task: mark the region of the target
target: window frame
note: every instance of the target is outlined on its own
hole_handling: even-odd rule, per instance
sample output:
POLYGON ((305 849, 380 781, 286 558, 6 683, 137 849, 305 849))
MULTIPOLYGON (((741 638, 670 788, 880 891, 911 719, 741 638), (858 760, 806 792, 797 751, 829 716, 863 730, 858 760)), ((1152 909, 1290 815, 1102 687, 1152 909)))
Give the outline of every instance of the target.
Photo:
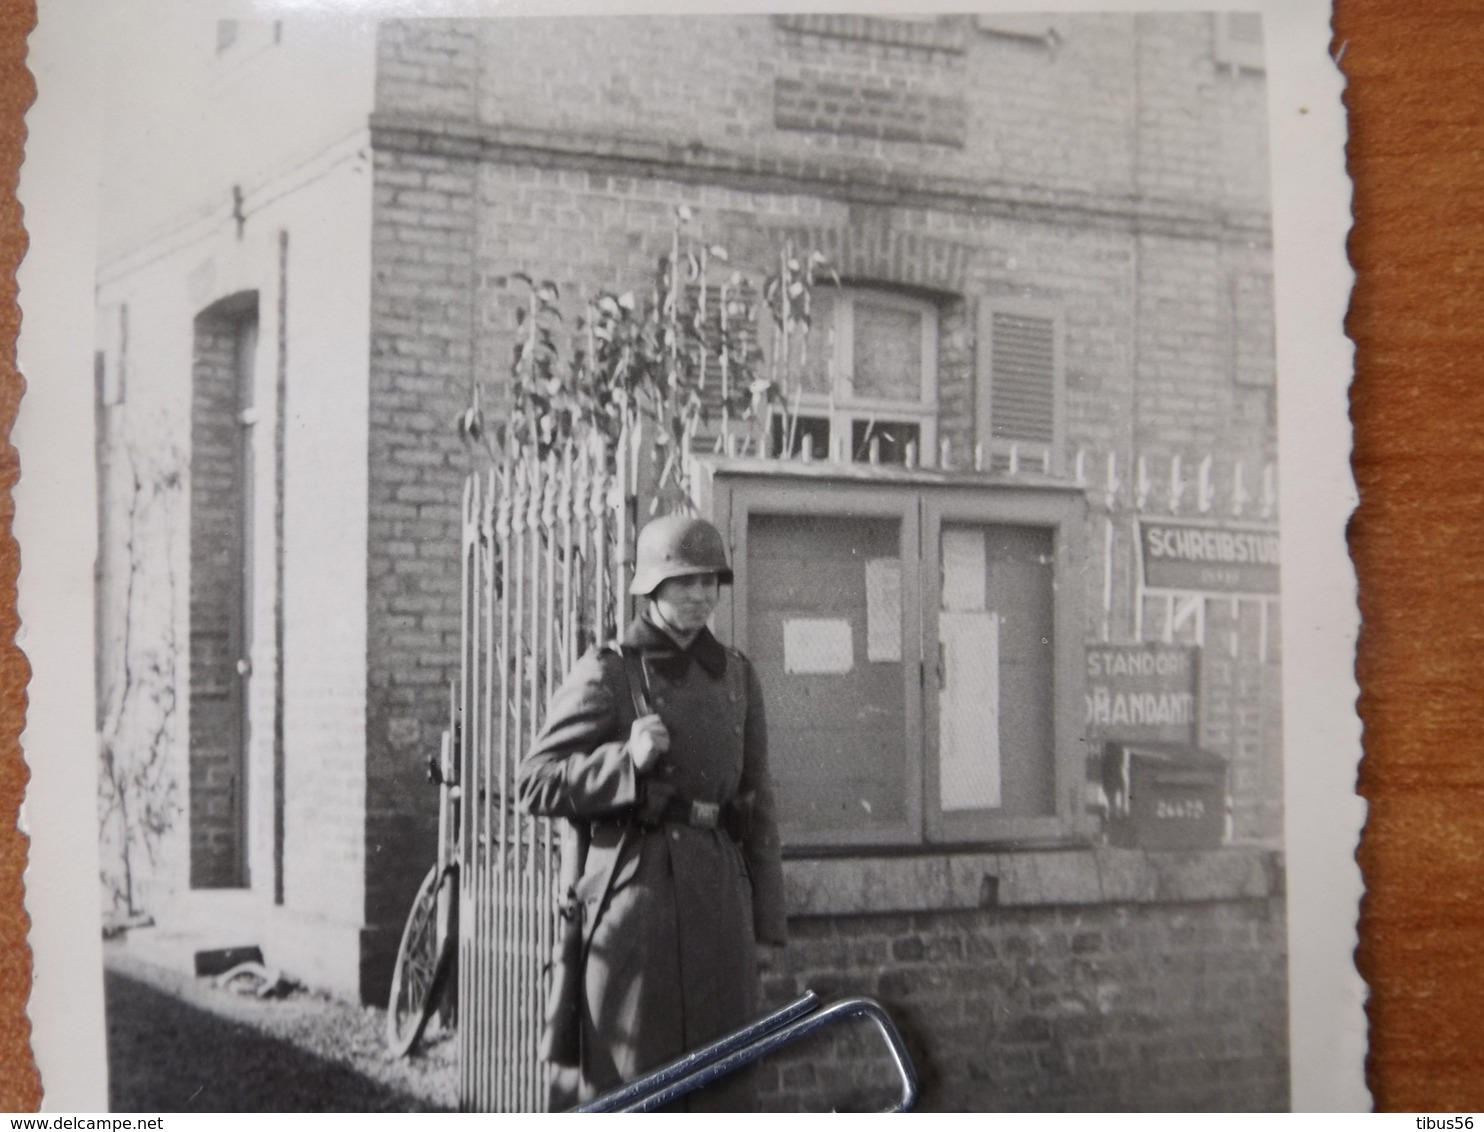
POLYGON ((1054 476, 1064 475, 1066 470, 1066 410, 1065 317, 1060 305, 1048 301, 1010 297, 984 296, 978 300, 976 317, 975 392, 975 436, 983 454, 986 468, 992 467, 995 456, 1009 457, 1014 449, 1022 470, 1039 471, 1054 476), (1048 446, 1029 439, 997 438, 994 432, 993 405, 994 376, 993 367, 994 317, 996 313, 1051 322, 1053 339, 1052 394, 1053 413, 1051 442, 1048 446))
POLYGON ((917 424, 919 431, 917 466, 933 468, 937 464, 939 307, 937 303, 883 287, 853 284, 827 290, 831 301, 828 327, 814 326, 812 334, 833 332, 834 348, 829 357, 827 371, 830 390, 827 394, 799 392, 798 415, 828 419, 831 441, 827 458, 837 463, 865 463, 853 460, 850 446, 853 423, 873 419, 879 422, 917 424), (857 397, 854 391, 854 328, 856 304, 861 301, 918 314, 922 317, 921 376, 919 398, 915 401, 857 397))

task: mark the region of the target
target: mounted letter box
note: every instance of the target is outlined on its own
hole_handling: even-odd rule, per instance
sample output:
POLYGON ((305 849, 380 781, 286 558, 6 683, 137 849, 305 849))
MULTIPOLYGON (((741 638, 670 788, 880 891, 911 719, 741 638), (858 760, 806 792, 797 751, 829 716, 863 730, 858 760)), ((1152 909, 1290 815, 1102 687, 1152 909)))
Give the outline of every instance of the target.
POLYGON ((1109 804, 1106 832, 1111 845, 1152 849, 1196 849, 1217 847, 1226 839, 1228 823, 1227 762, 1220 756, 1185 745, 1109 741, 1105 749, 1103 772, 1104 788, 1109 804))

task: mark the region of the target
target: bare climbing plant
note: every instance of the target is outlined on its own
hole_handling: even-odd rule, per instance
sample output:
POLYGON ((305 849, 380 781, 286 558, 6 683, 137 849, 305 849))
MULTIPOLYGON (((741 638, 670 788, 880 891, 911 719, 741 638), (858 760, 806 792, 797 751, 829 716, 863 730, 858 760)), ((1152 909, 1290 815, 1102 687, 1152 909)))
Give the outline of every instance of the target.
POLYGON ((111 682, 103 689, 104 711, 99 737, 98 810, 103 890, 113 913, 134 917, 145 912, 145 888, 158 863, 162 841, 183 814, 180 785, 170 756, 178 724, 179 651, 174 619, 179 589, 176 543, 183 485, 183 459, 177 446, 138 442, 121 447, 123 481, 129 494, 119 550, 124 568, 113 645, 118 652, 111 682))

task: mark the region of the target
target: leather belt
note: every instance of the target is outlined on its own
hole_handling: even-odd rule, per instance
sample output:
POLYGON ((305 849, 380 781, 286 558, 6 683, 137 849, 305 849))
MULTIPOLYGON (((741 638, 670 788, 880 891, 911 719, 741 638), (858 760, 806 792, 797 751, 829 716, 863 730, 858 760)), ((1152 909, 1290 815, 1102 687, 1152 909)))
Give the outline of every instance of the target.
POLYGON ((719 828, 722 822, 723 808, 720 804, 683 798, 677 796, 669 799, 658 817, 656 824, 672 823, 689 825, 696 828, 713 830, 719 828))
MULTIPOLYGON (((742 810, 734 803, 705 802, 676 795, 670 797, 657 809, 641 805, 632 812, 632 818, 642 829, 655 830, 667 824, 679 824, 701 829, 722 831, 739 843, 745 839, 745 822, 742 810)), ((597 824, 626 823, 630 818, 615 816, 598 820, 597 824)))

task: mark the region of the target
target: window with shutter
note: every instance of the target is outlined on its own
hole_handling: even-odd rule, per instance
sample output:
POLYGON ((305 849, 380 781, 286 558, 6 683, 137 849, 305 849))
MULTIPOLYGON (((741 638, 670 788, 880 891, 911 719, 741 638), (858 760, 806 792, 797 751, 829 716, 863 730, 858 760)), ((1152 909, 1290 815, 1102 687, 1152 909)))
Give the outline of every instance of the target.
POLYGON ((986 301, 981 308, 979 331, 979 380, 978 437, 986 458, 996 470, 1059 472, 1062 464, 1063 379, 1062 375, 1061 320, 1057 312, 1027 305, 986 301))

